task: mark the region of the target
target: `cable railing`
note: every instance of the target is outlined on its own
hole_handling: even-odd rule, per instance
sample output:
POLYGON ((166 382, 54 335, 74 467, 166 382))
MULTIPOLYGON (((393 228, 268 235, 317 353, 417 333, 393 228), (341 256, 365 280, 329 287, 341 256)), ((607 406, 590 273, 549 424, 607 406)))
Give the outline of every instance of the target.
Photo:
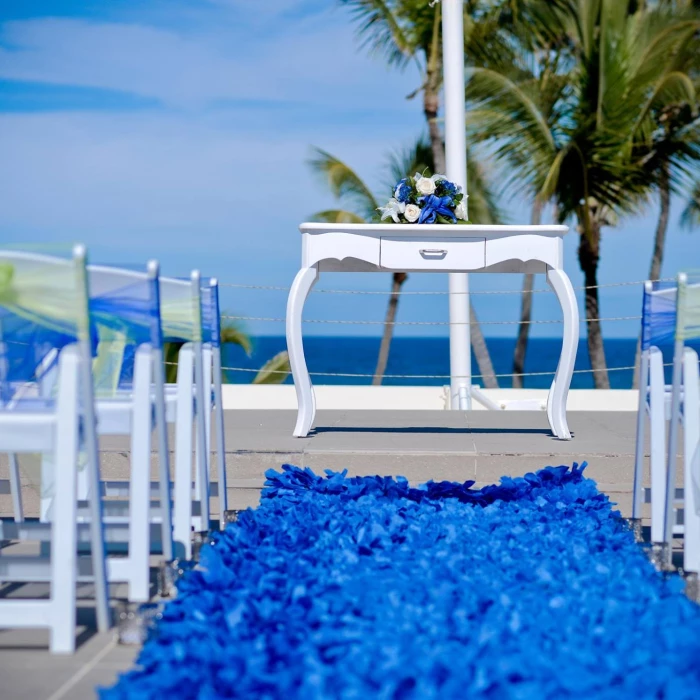
MULTIPOLYGON (((312 289, 312 294, 376 295, 387 296, 391 295, 412 296, 429 296, 454 294, 459 295, 501 295, 551 293, 549 288, 526 290, 519 289, 509 290, 480 290, 452 293, 446 290, 428 291, 417 291, 367 290, 312 289)), ((279 291, 288 292, 291 288, 287 286, 239 284, 229 283, 219 283, 220 287, 250 290, 269 291, 279 291)), ((620 287, 627 287, 643 285, 647 280, 632 281, 573 287, 575 291, 582 291, 592 289, 598 289, 620 287)), ((658 282, 665 282, 674 281, 676 278, 661 278, 658 282)))
MULTIPOLYGON (((383 374, 382 377, 386 379, 442 379, 449 380, 452 375, 446 374, 383 374)), ((309 371, 309 375, 315 376, 349 378, 373 378, 376 374, 370 373, 349 373, 309 371)), ((543 376, 554 376, 556 371, 544 371, 540 372, 506 373, 489 374, 488 377, 503 378, 543 376)), ((266 374, 290 374, 285 370, 271 370, 259 368, 228 367, 224 366, 221 370, 233 372, 258 373, 264 370, 266 374)), ((600 372, 628 371, 637 369, 633 366, 622 366, 597 369, 593 368, 573 370, 573 374, 584 374, 600 372)), ((485 376, 481 374, 472 374, 470 375, 454 375, 456 379, 466 378, 479 379, 485 376)), ((665 363, 663 367, 671 367, 673 363, 665 363)), ((175 365, 178 363, 166 362, 167 365, 175 365)))
MULTIPOLYGON (((563 319, 497 320, 474 320, 467 322, 455 323, 448 320, 424 321, 395 321, 352 319, 313 319, 302 319, 305 324, 344 326, 438 327, 463 326, 542 326, 563 324, 563 319)), ((319 294, 386 297, 396 295, 404 297, 425 296, 446 296, 451 293, 446 290, 424 291, 402 290, 365 290, 316 288, 310 293, 319 294)), ((517 289, 501 290, 475 290, 457 293, 477 296, 491 296, 553 293, 551 289, 547 287, 528 290, 517 289)), ((229 321, 280 324, 287 322, 285 317, 222 314, 222 319, 229 321)), ((465 377, 453 377, 449 374, 385 374, 381 376, 388 380, 447 380, 465 377)), ((647 280, 635 280, 574 287, 575 291, 582 292, 592 289, 630 288, 641 287, 647 280)), ((219 286, 240 290, 289 292, 289 286, 225 283, 219 286)), ((356 379, 372 379, 375 373, 309 371, 310 375, 317 377, 356 379)), ((605 316, 589 319, 582 316, 579 321, 582 325, 591 322, 641 322, 642 315, 605 316)), ((552 371, 488 374, 489 378, 506 379, 518 377, 550 377, 556 374, 552 371)), ((575 369, 574 375, 594 374, 598 372, 629 372, 637 368, 633 365, 599 368, 575 369)), ((258 373, 264 368, 236 367, 222 367, 225 372, 258 373)), ((267 374, 287 375, 285 370, 265 370, 267 374)), ((483 374, 471 374, 470 379, 485 379, 483 374)), ((672 281, 676 278, 664 278, 658 281, 672 281)))
MULTIPOLYGON (((520 321, 522 320, 490 321, 475 320, 468 323, 444 321, 401 321, 367 320, 316 319, 303 319, 303 323, 324 324, 370 325, 415 326, 461 326, 472 325, 476 326, 491 325, 516 325, 525 324, 529 325, 548 324, 563 324, 563 319, 520 321)), ((222 315, 221 319, 240 321, 269 322, 284 323, 287 319, 280 317, 264 317, 242 316, 222 315)), ((642 316, 622 316, 618 317, 603 317, 590 319, 580 318, 580 324, 589 321, 624 321, 641 320, 642 316)))

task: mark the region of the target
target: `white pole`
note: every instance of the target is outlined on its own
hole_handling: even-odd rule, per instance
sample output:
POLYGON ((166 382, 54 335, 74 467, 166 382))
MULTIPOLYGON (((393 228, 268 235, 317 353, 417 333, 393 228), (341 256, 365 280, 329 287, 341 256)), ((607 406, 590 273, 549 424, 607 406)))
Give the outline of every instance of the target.
MULTIPOLYGON (((466 202, 467 186, 465 122, 466 118, 465 97, 464 45, 463 22, 463 0, 442 0, 443 72, 444 76, 446 177, 464 188, 466 202)), ((451 409, 471 410, 471 354, 469 296, 468 276, 463 273, 450 273, 449 278, 449 289, 451 401, 451 409)))

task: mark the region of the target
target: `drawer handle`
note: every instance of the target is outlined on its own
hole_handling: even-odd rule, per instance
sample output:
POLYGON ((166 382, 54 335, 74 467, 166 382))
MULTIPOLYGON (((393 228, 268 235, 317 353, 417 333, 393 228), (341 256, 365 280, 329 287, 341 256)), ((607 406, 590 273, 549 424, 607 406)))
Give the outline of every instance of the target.
POLYGON ((448 251, 444 249, 420 249, 420 253, 423 257, 444 258, 447 254, 448 251))

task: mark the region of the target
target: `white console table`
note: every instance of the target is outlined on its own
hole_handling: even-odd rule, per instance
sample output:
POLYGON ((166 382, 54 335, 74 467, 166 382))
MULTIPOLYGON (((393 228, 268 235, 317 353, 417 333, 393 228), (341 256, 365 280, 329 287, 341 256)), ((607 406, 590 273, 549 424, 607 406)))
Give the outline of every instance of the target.
POLYGON ((563 333, 562 350, 547 402, 547 413, 550 426, 556 438, 571 439, 566 417, 566 403, 575 361, 579 337, 579 319, 577 303, 570 281, 563 269, 563 238, 569 227, 558 225, 535 226, 493 225, 350 224, 305 223, 300 226, 302 237, 302 265, 294 280, 288 299, 286 322, 287 344, 298 403, 298 416, 293 435, 297 437, 307 436, 314 419, 316 407, 314 392, 304 357, 302 330, 302 314, 306 298, 322 272, 379 272, 444 273, 448 272, 535 273, 545 274, 560 303, 563 314, 563 333))

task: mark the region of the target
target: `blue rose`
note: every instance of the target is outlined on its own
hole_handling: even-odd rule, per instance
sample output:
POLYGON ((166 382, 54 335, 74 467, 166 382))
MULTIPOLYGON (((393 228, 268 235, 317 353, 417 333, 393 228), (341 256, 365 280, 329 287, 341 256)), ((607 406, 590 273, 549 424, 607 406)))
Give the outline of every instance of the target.
POLYGON ((439 191, 440 195, 454 197, 458 192, 458 187, 453 183, 447 180, 439 180, 437 186, 437 190, 439 191))
POLYGON ((453 201, 450 196, 439 197, 435 195, 429 195, 420 198, 419 201, 422 206, 421 212, 418 223, 426 223, 430 224, 435 223, 437 216, 443 216, 449 219, 456 224, 456 219, 452 207, 454 206, 453 201))
POLYGON ((403 203, 407 203, 411 194, 412 190, 411 186, 407 182, 407 178, 403 178, 396 186, 394 194, 394 198, 403 203))

